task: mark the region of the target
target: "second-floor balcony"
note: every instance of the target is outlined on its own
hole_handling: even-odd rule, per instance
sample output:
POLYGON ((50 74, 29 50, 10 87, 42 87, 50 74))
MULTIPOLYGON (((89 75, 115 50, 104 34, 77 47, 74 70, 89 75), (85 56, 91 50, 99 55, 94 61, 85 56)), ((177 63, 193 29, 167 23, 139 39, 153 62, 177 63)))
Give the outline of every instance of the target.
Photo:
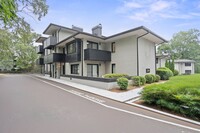
POLYGON ((111 53, 112 52, 103 50, 91 49, 85 49, 84 52, 84 60, 99 61, 111 61, 111 53))
POLYGON ((66 62, 76 62, 81 61, 81 54, 73 53, 75 54, 67 54, 66 57, 66 62))
POLYGON ((36 47, 36 53, 39 54, 43 54, 44 52, 43 45, 40 45, 36 47))
POLYGON ((56 37, 52 36, 51 36, 45 40, 44 43, 44 49, 50 49, 55 46, 55 45, 57 42, 57 41, 56 37))
POLYGON ((61 53, 51 53, 53 54, 45 55, 44 58, 44 64, 48 64, 56 62, 65 62, 66 55, 61 53))
POLYGON ((44 65, 44 58, 39 58, 36 60, 36 64, 39 65, 44 65))

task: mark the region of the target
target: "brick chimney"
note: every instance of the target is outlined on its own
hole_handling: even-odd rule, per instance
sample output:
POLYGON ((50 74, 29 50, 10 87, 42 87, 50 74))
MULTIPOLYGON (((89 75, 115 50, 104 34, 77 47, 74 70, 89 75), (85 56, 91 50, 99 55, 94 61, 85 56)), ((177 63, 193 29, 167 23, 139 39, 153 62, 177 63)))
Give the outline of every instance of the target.
POLYGON ((102 25, 100 24, 92 28, 92 33, 93 35, 101 37, 102 35, 102 25))

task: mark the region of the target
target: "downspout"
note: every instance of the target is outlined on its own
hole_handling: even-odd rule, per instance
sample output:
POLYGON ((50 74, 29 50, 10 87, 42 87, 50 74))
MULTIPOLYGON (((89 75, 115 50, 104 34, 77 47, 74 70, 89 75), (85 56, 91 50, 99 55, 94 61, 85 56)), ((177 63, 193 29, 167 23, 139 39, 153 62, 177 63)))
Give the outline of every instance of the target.
POLYGON ((81 72, 81 76, 83 76, 83 52, 84 54, 83 47, 83 40, 81 40, 81 67, 82 71, 81 72))
POLYGON ((137 43, 136 41, 137 49, 137 76, 139 76, 139 46, 138 48, 139 40, 140 38, 150 33, 149 32, 148 30, 147 33, 146 33, 142 35, 137 37, 137 43))
MULTIPOLYGON (((61 28, 59 28, 58 33, 57 40, 57 44, 59 41, 59 34, 61 30, 61 28)), ((58 78, 60 78, 61 74, 61 61, 60 63, 60 73, 58 78)), ((57 70, 57 66, 56 64, 56 68, 57 70)), ((65 63, 64 64, 65 66, 65 63)))

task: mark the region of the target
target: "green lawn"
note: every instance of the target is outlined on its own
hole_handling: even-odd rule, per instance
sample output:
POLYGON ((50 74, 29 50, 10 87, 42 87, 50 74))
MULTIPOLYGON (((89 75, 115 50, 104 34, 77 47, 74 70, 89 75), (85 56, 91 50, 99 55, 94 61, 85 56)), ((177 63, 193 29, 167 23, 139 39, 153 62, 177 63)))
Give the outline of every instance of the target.
POLYGON ((143 99, 145 103, 156 105, 162 108, 165 108, 177 113, 179 113, 192 118, 200 121, 200 74, 196 74, 194 75, 186 75, 171 77, 170 80, 164 83, 150 85, 145 87, 141 94, 141 98, 143 99))

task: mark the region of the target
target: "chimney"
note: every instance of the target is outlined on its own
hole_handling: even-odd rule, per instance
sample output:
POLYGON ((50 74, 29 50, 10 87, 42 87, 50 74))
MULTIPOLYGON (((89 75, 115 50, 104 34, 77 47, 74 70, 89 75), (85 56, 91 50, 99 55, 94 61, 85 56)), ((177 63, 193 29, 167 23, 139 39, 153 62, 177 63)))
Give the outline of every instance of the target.
POLYGON ((83 32, 83 28, 82 28, 72 25, 72 29, 80 32, 83 32))
POLYGON ((92 33, 93 35, 101 37, 102 35, 102 25, 100 24, 92 28, 92 33))

